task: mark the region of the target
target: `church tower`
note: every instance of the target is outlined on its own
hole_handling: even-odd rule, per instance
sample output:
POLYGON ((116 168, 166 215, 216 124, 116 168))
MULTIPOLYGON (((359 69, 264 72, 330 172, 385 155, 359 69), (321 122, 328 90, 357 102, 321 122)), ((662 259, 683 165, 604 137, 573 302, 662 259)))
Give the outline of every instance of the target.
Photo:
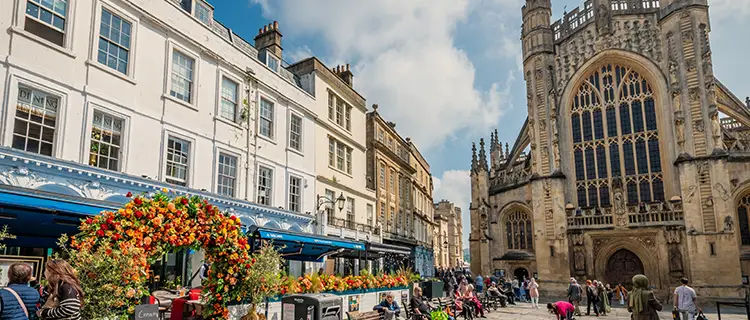
POLYGON ((484 141, 483 137, 480 141, 479 157, 477 159, 477 154, 476 145, 472 144, 471 187, 472 185, 470 211, 471 223, 471 232, 469 237, 471 254, 471 270, 473 274, 489 274, 491 271, 491 263, 489 245, 487 234, 490 207, 488 199, 489 193, 489 171, 484 141))
POLYGON ((531 152, 531 185, 534 234, 537 269, 539 278, 550 284, 544 289, 552 291, 561 291, 565 289, 570 273, 568 253, 564 188, 565 176, 562 174, 558 133, 558 93, 555 87, 554 56, 554 34, 550 23, 551 15, 551 0, 527 0, 522 9, 523 24, 522 29, 522 42, 524 62, 524 77, 526 82, 528 110, 528 130, 531 152))
POLYGON ((687 261, 711 261, 711 263, 692 263, 686 273, 695 288, 715 287, 713 295, 730 296, 732 289, 719 289, 740 285, 741 275, 740 268, 728 268, 716 273, 716 266, 734 266, 739 255, 737 232, 733 232, 734 200, 731 194, 732 187, 727 168, 728 152, 724 144, 717 100, 718 83, 713 73, 712 54, 709 39, 710 28, 708 7, 706 1, 685 1, 661 0, 660 27, 667 51, 661 67, 668 79, 667 90, 672 103, 671 112, 674 118, 675 142, 678 156, 675 162, 680 183, 686 232, 687 261))

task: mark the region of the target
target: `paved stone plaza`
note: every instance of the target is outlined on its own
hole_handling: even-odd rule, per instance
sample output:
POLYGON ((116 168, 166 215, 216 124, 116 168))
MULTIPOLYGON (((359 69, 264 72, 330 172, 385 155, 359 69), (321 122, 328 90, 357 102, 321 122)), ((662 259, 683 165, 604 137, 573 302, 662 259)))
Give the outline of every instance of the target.
MULTIPOLYGON (((504 319, 522 320, 541 319, 555 319, 555 316, 547 312, 543 305, 540 304, 540 309, 532 309, 530 304, 526 303, 520 303, 514 306, 512 305, 507 308, 502 308, 498 310, 490 312, 487 316, 489 320, 504 319)), ((605 316, 598 317, 603 319, 620 320, 630 320, 630 313, 624 308, 616 307, 612 309, 612 313, 605 316)), ((724 310, 722 307, 722 320, 746 320, 747 316, 742 313, 739 309, 732 309, 724 310)), ((669 305, 665 305, 665 310, 659 314, 662 320, 672 319, 671 313, 670 309, 666 309, 669 305)), ((715 320, 719 318, 713 309, 705 313, 709 320, 715 320)), ((598 319, 594 316, 583 316, 575 318, 577 319, 598 319)))

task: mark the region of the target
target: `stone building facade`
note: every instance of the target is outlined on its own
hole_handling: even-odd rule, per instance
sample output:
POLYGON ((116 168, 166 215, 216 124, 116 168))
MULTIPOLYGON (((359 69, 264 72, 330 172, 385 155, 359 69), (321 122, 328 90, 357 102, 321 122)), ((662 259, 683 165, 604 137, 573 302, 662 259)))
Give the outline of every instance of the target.
POLYGON ((446 226, 447 232, 446 239, 447 243, 443 241, 444 250, 447 250, 447 267, 463 267, 464 260, 463 257, 463 241, 462 212, 460 207, 458 207, 453 203, 446 200, 442 200, 435 204, 435 217, 439 216, 446 220, 446 226))
POLYGON ((747 129, 750 124, 750 106, 736 98, 713 73, 708 4, 705 0, 591 0, 551 24, 551 0, 527 0, 522 10, 522 42, 525 80, 527 85, 528 117, 511 148, 502 148, 496 132, 490 137, 488 158, 483 138, 472 150, 471 267, 474 273, 504 272, 514 277, 538 275, 546 290, 563 290, 571 277, 628 283, 635 273, 647 274, 660 294, 667 294, 682 276, 690 278, 699 295, 713 297, 740 297, 742 277, 750 272, 750 232, 748 228, 750 169, 747 129))
POLYGON ((448 242, 448 217, 439 213, 435 212, 433 221, 435 222, 433 240, 434 256, 435 266, 438 268, 449 268, 450 266, 448 242))
MULTIPOLYGON (((431 236, 432 232, 431 205, 427 209, 424 204, 432 202, 432 182, 429 169, 429 165, 409 138, 403 139, 396 130, 396 124, 384 119, 378 111, 378 104, 373 104, 373 111, 367 113, 366 131, 367 135, 367 179, 369 188, 376 190, 376 198, 377 223, 382 229, 383 243, 408 247, 411 251, 411 267, 424 276, 431 276, 434 271, 434 261, 431 236)), ((392 265, 385 264, 386 269, 397 268, 401 261, 392 265)))

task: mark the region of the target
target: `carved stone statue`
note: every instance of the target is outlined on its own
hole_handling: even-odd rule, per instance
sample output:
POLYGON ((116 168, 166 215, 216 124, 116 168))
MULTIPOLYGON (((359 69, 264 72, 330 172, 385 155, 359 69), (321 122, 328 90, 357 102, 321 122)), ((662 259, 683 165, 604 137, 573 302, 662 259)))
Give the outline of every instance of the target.
POLYGON ((574 249, 575 253, 574 254, 574 268, 576 271, 580 271, 585 272, 586 268, 585 254, 584 253, 582 248, 578 247, 574 249))
POLYGON ((673 92, 673 107, 676 113, 681 111, 681 93, 677 90, 673 92))
POLYGON ((598 6, 597 15, 597 25, 599 34, 606 34, 610 32, 610 28, 611 18, 609 14, 607 5, 603 4, 598 6))
POLYGON ((727 232, 732 232, 733 230, 733 221, 731 216, 726 216, 724 220, 724 231, 727 232))
POLYGON ((718 114, 718 112, 714 112, 711 116, 711 124, 712 134, 714 141, 714 148, 717 149, 722 149, 724 148, 723 143, 721 126, 718 114))
POLYGON ((557 121, 555 116, 553 116, 550 121, 551 130, 552 134, 553 141, 557 141, 558 135, 557 121))
POLYGON ((704 75, 707 79, 713 76, 713 72, 712 57, 711 51, 708 51, 704 54, 703 59, 703 69, 704 75))
POLYGON ((613 179, 612 185, 613 193, 613 198, 614 212, 619 215, 625 214, 626 210, 625 196, 624 196, 622 183, 619 177, 613 179))
POLYGON ((669 66, 669 70, 670 84, 674 87, 679 87, 678 69, 678 65, 675 61, 671 60, 670 59, 669 66))
POLYGON ((555 168, 560 169, 561 169, 560 166, 561 159, 560 158, 560 153, 557 139, 555 139, 554 143, 553 141, 553 146, 554 160, 555 168))
POLYGON ((715 83, 714 85, 712 81, 706 86, 708 103, 710 107, 716 107, 717 105, 717 97, 715 87, 715 83))
POLYGON ((669 264, 670 272, 682 272, 683 270, 683 266, 682 255, 678 247, 676 246, 672 246, 669 252, 669 264))
POLYGON ((678 144, 682 145, 685 141, 684 126, 684 122, 683 120, 679 118, 675 120, 675 124, 677 136, 677 140, 678 144))
POLYGON ((745 104, 746 102, 746 107, 749 108, 750 108, 750 97, 746 97, 745 104))

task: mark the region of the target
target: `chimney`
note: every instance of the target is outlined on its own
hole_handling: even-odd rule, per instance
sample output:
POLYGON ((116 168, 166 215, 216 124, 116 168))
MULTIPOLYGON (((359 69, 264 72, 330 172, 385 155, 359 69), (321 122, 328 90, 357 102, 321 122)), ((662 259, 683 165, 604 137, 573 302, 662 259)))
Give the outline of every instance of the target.
POLYGON ((280 31, 278 22, 274 20, 274 22, 260 28, 258 34, 254 37, 255 43, 255 47, 260 51, 265 49, 275 55, 277 58, 282 59, 282 52, 281 41, 282 35, 280 31))
POLYGON ((333 70, 335 74, 351 87, 353 86, 353 74, 350 69, 350 64, 345 64, 347 65, 340 65, 335 68, 333 70))

